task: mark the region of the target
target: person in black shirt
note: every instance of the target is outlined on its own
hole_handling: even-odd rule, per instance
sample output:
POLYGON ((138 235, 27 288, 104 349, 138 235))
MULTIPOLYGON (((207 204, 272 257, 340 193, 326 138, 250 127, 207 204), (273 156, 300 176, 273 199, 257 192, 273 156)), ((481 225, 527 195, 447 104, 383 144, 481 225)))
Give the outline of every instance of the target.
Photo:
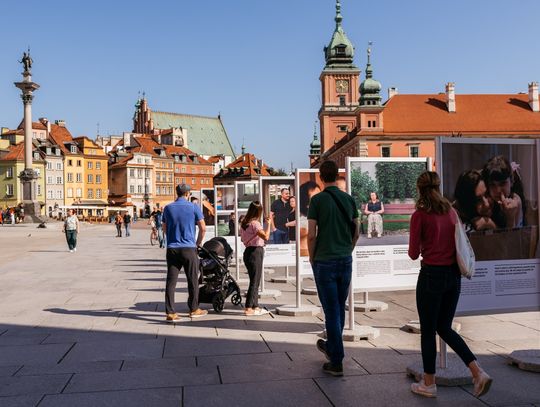
POLYGON ((291 242, 295 242, 296 240, 296 212, 295 214, 296 208, 296 197, 292 196, 289 199, 290 211, 288 215, 287 216, 287 223, 284 225, 287 226, 288 230, 289 241, 291 242))
POLYGON ((273 240, 275 244, 285 244, 289 242, 289 236, 287 226, 285 225, 287 222, 287 217, 290 211, 289 198, 290 193, 288 188, 282 188, 281 191, 281 197, 277 200, 272 203, 270 217, 271 217, 276 228, 273 233, 273 240))
POLYGON ((384 204, 380 201, 376 192, 370 192, 370 199, 366 205, 364 212, 368 219, 368 230, 367 237, 371 239, 373 228, 376 231, 377 237, 381 237, 383 233, 383 226, 382 215, 384 212, 384 204))
POLYGON ((228 235, 231 236, 235 236, 235 214, 236 213, 232 212, 229 218, 228 227, 229 227, 229 231, 228 235))

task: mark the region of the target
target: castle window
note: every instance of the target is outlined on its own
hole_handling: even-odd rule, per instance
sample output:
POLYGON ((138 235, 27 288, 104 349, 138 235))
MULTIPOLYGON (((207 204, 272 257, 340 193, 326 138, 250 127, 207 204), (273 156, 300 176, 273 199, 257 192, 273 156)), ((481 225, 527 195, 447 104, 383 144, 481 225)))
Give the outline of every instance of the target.
POLYGON ((346 125, 339 125, 338 128, 339 131, 342 132, 347 132, 348 130, 348 126, 346 125))
POLYGON ((419 157, 419 145, 410 145, 409 148, 409 156, 412 157, 419 157))
POLYGON ((346 97, 344 95, 340 95, 339 98, 339 105, 342 106, 346 106, 346 97))
POLYGON ((346 47, 341 45, 336 47, 336 55, 339 56, 344 56, 345 54, 346 47))
POLYGON ((391 147, 389 146, 381 146, 381 156, 384 157, 390 157, 391 155, 391 147))

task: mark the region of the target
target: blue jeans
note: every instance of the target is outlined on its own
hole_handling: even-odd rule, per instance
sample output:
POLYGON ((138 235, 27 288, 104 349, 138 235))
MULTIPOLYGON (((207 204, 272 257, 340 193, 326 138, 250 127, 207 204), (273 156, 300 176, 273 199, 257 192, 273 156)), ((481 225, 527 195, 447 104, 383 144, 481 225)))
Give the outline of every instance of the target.
POLYGON ((288 232, 277 229, 273 232, 273 238, 274 244, 285 244, 289 243, 289 241, 288 232))
POLYGON ((126 237, 130 236, 130 234, 131 224, 129 223, 124 223, 126 235, 126 237))
POLYGON ((333 364, 341 364, 344 357, 343 341, 342 337, 345 321, 345 305, 348 295, 352 272, 352 256, 348 256, 343 258, 321 261, 314 261, 313 267, 313 271, 319 297, 325 316, 325 321, 327 340, 327 353, 330 359, 333 364))
POLYGON ((164 248, 166 244, 165 235, 164 237, 163 229, 160 227, 157 228, 157 233, 158 239, 160 246, 160 248, 164 248))

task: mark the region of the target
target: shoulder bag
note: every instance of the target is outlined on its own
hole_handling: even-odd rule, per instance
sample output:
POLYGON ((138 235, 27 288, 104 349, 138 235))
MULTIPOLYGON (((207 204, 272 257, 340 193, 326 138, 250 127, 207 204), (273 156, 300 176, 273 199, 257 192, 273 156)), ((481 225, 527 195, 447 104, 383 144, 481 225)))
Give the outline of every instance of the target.
POLYGON ((357 225, 356 222, 354 222, 353 218, 349 217, 349 215, 342 204, 338 199, 332 192, 327 189, 324 189, 323 192, 325 192, 331 196, 339 210, 345 219, 348 224, 349 224, 351 236, 351 239, 354 239, 355 234, 357 229, 357 225))
POLYGON ((457 220, 455 224, 455 236, 456 258, 462 276, 468 279, 471 279, 475 271, 475 254, 460 218, 457 212, 453 210, 457 220))

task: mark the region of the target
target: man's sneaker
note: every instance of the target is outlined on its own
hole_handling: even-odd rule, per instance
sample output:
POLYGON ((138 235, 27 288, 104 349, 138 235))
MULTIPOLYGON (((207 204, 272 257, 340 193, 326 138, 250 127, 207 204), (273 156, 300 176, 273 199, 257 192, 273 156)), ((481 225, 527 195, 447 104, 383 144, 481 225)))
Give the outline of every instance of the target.
POLYGON ((474 396, 476 397, 480 397, 487 393, 489 390, 493 380, 492 379, 486 372, 482 371, 481 371, 480 375, 476 378, 473 378, 474 390, 474 396))
POLYGON ((316 345, 318 350, 322 353, 323 353, 327 360, 330 361, 329 354, 328 356, 327 349, 327 344, 325 340, 321 339, 318 339, 316 345))
POLYGON ((199 309, 196 310, 190 313, 190 317, 193 318, 197 318, 205 316, 209 313, 208 312, 207 310, 203 310, 199 308, 199 309))
POLYGON ((71 253, 73 253, 73 250, 71 249, 68 251, 71 253))
POLYGON ((166 319, 167 322, 176 322, 181 320, 181 317, 176 313, 172 314, 167 314, 166 319))
POLYGON ((433 398, 437 396, 437 389, 436 384, 433 384, 429 386, 426 386, 423 379, 420 382, 411 384, 411 390, 413 393, 421 395, 425 397, 429 397, 433 398))
POLYGON ((74 248, 73 251, 76 252, 77 250, 77 248, 74 248))
POLYGON ((343 376, 343 368, 342 364, 334 364, 330 362, 328 362, 323 364, 323 370, 324 372, 336 377, 343 376))

